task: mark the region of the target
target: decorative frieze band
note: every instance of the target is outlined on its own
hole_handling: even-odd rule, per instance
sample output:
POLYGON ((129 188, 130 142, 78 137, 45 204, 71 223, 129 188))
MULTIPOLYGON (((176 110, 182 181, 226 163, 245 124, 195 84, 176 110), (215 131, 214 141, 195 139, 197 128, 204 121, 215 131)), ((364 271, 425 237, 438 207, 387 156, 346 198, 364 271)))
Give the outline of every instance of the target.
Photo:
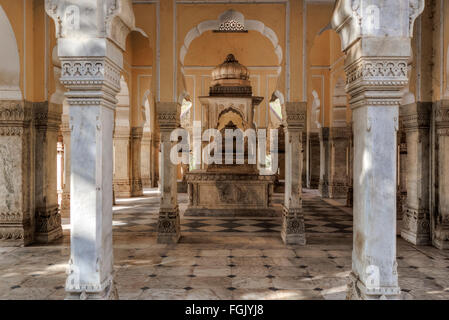
POLYGON ((61 57, 62 72, 61 79, 61 83, 71 91, 66 93, 68 103, 71 105, 96 105, 105 104, 114 109, 116 102, 115 96, 120 90, 120 80, 121 68, 108 58, 79 58, 61 57))
POLYGON ((402 123, 402 127, 404 131, 411 131, 421 129, 429 129, 430 125, 432 105, 431 103, 413 103, 408 105, 404 105, 400 107, 400 122, 402 123))
POLYGON ((178 128, 180 123, 180 116, 177 103, 167 102, 169 103, 159 102, 156 107, 157 113, 157 121, 161 131, 168 130, 172 130, 178 128))
POLYGON ((347 76, 346 82, 347 84, 347 91, 351 96, 351 107, 356 108, 364 105, 375 106, 399 106, 403 94, 399 91, 408 84, 408 57, 387 58, 377 57, 363 57, 349 64, 345 69, 347 76))
POLYGON ((306 107, 305 103, 301 102, 287 102, 285 105, 284 123, 285 127, 289 130, 299 130, 303 131, 306 127, 306 107))

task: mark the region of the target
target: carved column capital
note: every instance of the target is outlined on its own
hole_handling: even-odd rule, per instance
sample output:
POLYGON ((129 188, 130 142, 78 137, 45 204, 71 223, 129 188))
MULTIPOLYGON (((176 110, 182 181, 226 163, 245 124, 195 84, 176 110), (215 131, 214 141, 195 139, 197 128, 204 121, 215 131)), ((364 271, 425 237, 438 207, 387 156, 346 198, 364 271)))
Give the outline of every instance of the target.
POLYGON ((289 131, 305 131, 306 127, 306 118, 307 108, 305 102, 285 102, 285 108, 283 108, 283 120, 285 128, 289 131))
POLYGON ((176 102, 157 102, 156 105, 157 120, 161 132, 166 131, 171 131, 179 127, 180 121, 180 111, 176 102))
POLYGON ((435 106, 435 118, 437 135, 440 136, 449 136, 449 100, 441 100, 443 101, 438 101, 435 106))

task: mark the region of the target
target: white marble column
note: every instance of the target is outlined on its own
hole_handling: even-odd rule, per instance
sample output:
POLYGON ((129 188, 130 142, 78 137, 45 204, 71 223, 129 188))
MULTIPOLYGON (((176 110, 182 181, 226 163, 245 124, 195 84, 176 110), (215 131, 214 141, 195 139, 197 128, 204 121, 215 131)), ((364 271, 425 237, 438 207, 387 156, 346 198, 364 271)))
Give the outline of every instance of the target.
POLYGON ((35 241, 42 243, 48 243, 63 236, 62 235, 61 216, 59 209, 57 194, 57 145, 58 133, 61 121, 62 105, 45 102, 43 103, 35 103, 33 108, 35 132, 35 185, 34 189, 35 193, 35 241))
POLYGON ((71 169, 70 160, 71 155, 70 144, 71 146, 70 138, 71 130, 70 132, 69 115, 62 115, 62 127, 61 129, 63 137, 64 151, 64 174, 63 189, 61 203, 61 218, 70 218, 70 167, 71 169))
POLYGON ((350 96, 350 105, 353 111, 354 149, 354 214, 352 268, 348 290, 348 299, 396 299, 400 297, 396 257, 396 228, 397 154, 396 150, 399 121, 399 106, 403 95, 402 90, 408 83, 408 63, 411 52, 411 41, 414 19, 424 10, 424 1, 399 0, 395 1, 369 0, 361 0, 359 7, 354 7, 352 0, 341 0, 336 3, 332 19, 332 27, 339 33, 346 56, 345 67, 347 82, 346 90, 350 96), (369 10, 363 10, 369 5, 369 10))
POLYGON ((435 228, 432 241, 434 246, 440 249, 449 249, 449 100, 443 100, 438 102, 437 102, 435 110, 436 132, 436 182, 437 188, 436 203, 435 208, 437 209, 435 223, 434 221, 435 228))
POLYGON ((107 50, 97 53, 97 57, 71 57, 70 42, 60 39, 59 54, 61 58, 63 74, 61 80, 67 89, 66 97, 70 106, 71 150, 71 254, 66 289, 68 299, 102 299, 113 298, 117 296, 113 280, 112 219, 112 135, 114 122, 115 95, 120 91, 121 53, 113 43, 106 39, 91 40, 92 48, 100 46, 107 50), (89 73, 96 75, 90 80, 89 73), (109 55, 108 50, 115 53, 109 55))
POLYGON ((60 80, 66 89, 65 97, 69 106, 71 137, 71 188, 70 210, 71 218, 71 250, 66 287, 67 299, 113 299, 119 297, 114 283, 112 229, 112 207, 113 143, 114 113, 117 103, 116 97, 120 89, 120 77, 123 66, 123 52, 126 46, 126 38, 130 31, 135 28, 131 0, 104 1, 46 0, 45 5, 46 12, 54 19, 58 41, 58 53, 61 63, 62 74, 60 80))
POLYGON ((320 144, 320 173, 319 188, 320 194, 322 198, 329 198, 329 185, 330 167, 330 163, 331 159, 330 155, 329 134, 330 132, 328 127, 321 127, 319 132, 320 144))
POLYGON ((301 102, 286 102, 283 112, 285 139, 285 190, 283 210, 283 216, 281 236, 285 244, 305 245, 306 241, 304 219, 302 208, 302 168, 303 164, 302 141, 302 135, 305 131, 306 111, 306 104, 301 102))
POLYGON ((416 245, 426 245, 430 243, 430 228, 429 195, 430 159, 429 155, 430 149, 430 120, 432 108, 432 103, 415 103, 402 106, 400 112, 407 143, 406 184, 407 196, 403 214, 401 236, 406 240, 416 245))
POLYGON ((171 149, 178 143, 170 141, 170 135, 179 125, 179 110, 177 102, 158 102, 156 106, 157 118, 160 130, 160 146, 161 154, 160 173, 160 191, 161 193, 159 217, 157 231, 157 239, 158 243, 177 243, 180 238, 180 224, 179 209, 177 199, 177 165, 172 163, 170 156, 171 149))

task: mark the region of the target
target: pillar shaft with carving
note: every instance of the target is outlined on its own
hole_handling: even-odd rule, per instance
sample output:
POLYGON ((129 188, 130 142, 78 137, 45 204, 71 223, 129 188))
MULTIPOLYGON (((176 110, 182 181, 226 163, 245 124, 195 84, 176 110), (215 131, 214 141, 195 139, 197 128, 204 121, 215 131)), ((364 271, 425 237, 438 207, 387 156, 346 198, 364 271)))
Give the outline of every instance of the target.
POLYGON ((151 170, 152 144, 151 132, 148 132, 144 130, 141 145, 141 170, 142 188, 151 188, 151 170))
POLYGON ((320 171, 319 190, 322 198, 329 198, 329 187, 330 165, 331 158, 330 153, 329 134, 330 132, 328 127, 322 127, 319 134, 320 142, 320 171))
POLYGON ((345 198, 347 194, 347 159, 349 140, 349 130, 345 127, 332 127, 330 130, 330 153, 331 161, 330 165, 329 188, 329 198, 345 198))
POLYGON ((62 76, 61 81, 67 89, 66 97, 70 107, 71 147, 71 256, 69 264, 69 273, 66 283, 67 299, 107 299, 117 297, 113 276, 112 221, 112 139, 114 120, 114 110, 117 102, 115 96, 120 91, 120 75, 122 64, 121 52, 113 43, 106 39, 93 39, 87 42, 86 46, 101 44, 107 50, 95 57, 71 56, 70 46, 60 39, 59 53, 62 63, 62 76))
POLYGON ((56 147, 58 138, 58 133, 61 121, 61 105, 45 103, 35 103, 33 109, 35 124, 35 169, 35 219, 35 241, 42 243, 47 243, 62 237, 61 214, 58 206, 57 189, 57 151, 56 147))
POLYGON ((315 132, 310 132, 309 135, 309 168, 310 166, 309 173, 309 183, 308 188, 313 189, 319 189, 320 173, 320 142, 319 133, 315 132))
POLYGON ((283 209, 283 218, 281 235, 285 244, 290 244, 305 245, 306 241, 304 219, 302 208, 302 168, 303 164, 302 141, 302 135, 305 129, 306 109, 305 103, 296 102, 287 102, 285 106, 285 129, 285 195, 283 209))
POLYGON ((436 211, 435 228, 432 241, 435 247, 442 249, 449 249, 449 100, 442 100, 436 104, 435 116, 436 126, 436 172, 437 182, 436 211))
POLYGON ((135 197, 142 196, 143 194, 142 182, 141 173, 141 148, 143 133, 143 127, 133 127, 131 131, 131 152, 132 156, 131 157, 132 161, 131 166, 132 164, 132 196, 135 197))
POLYGON ((179 209, 177 199, 177 165, 173 163, 170 158, 171 149, 178 143, 170 141, 170 135, 179 125, 179 113, 177 103, 159 102, 156 107, 157 113, 157 119, 160 129, 160 148, 161 152, 160 175, 160 191, 161 195, 159 217, 157 231, 157 239, 158 243, 178 243, 180 236, 180 224, 179 209))
POLYGON ((353 179, 354 147, 354 143, 353 130, 352 121, 348 129, 349 133, 348 154, 348 171, 347 184, 346 205, 348 207, 353 207, 353 179))
POLYGON ((0 105, 0 216, 0 240, 3 245, 26 245, 31 244, 34 240, 34 216, 31 193, 33 180, 32 179, 32 143, 31 138, 32 104, 19 100, 15 101, 9 100, 1 100, 0 105))
POLYGON ((414 20, 424 11, 424 0, 411 1, 407 0, 387 1, 379 0, 359 0, 357 7, 352 0, 341 0, 336 2, 331 21, 332 26, 339 34, 342 41, 342 49, 346 53, 345 68, 347 83, 346 90, 350 97, 350 105, 353 111, 354 156, 353 179, 354 200, 353 213, 354 221, 353 234, 352 271, 348 288, 348 299, 396 299, 400 297, 396 256, 396 204, 397 182, 397 133, 399 129, 399 106, 402 100, 404 87, 408 85, 408 64, 411 54, 411 42, 414 20))
POLYGON ((71 146, 70 139, 70 134, 71 134, 69 122, 69 115, 62 115, 62 127, 61 129, 63 137, 64 149, 64 180, 62 196, 61 203, 61 218, 70 218, 70 166, 71 168, 70 161, 71 157, 70 144, 71 146))
POLYGON ((406 240, 416 245, 427 245, 430 241, 429 191, 430 157, 429 158, 430 146, 430 120, 432 107, 432 103, 414 103, 407 105, 401 106, 401 116, 407 143, 406 184, 407 196, 403 214, 401 236, 406 240))

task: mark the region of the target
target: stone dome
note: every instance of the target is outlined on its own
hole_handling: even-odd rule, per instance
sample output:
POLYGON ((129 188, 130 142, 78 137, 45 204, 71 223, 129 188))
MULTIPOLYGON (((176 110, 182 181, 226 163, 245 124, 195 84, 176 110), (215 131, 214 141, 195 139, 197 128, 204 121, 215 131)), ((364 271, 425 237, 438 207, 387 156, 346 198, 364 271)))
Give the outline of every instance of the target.
POLYGON ((249 76, 249 72, 247 68, 238 62, 235 58, 233 54, 229 54, 224 62, 216 67, 212 72, 212 76, 213 80, 212 82, 212 86, 250 86, 249 76))

